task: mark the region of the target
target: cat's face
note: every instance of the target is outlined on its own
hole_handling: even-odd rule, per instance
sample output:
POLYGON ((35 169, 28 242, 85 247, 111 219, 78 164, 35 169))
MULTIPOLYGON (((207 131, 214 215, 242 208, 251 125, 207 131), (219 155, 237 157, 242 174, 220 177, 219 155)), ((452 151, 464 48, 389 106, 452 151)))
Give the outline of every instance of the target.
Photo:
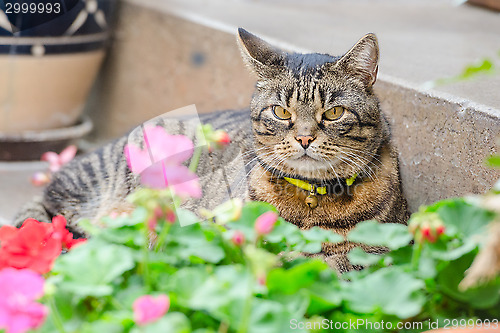
POLYGON ((367 35, 342 57, 334 57, 322 54, 290 54, 273 47, 253 35, 240 28, 239 39, 244 59, 258 76, 257 86, 251 104, 251 116, 256 142, 255 147, 257 156, 264 165, 286 175, 319 180, 328 180, 336 178, 348 178, 356 174, 372 175, 377 167, 376 152, 385 135, 386 125, 381 116, 377 99, 373 94, 371 88, 376 78, 378 55, 377 41, 374 35, 367 35))

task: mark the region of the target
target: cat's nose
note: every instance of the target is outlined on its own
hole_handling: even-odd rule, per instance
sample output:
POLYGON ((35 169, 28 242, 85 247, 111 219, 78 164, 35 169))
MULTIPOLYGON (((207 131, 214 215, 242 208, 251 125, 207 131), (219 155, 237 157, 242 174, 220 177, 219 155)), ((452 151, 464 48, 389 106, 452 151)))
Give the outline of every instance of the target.
POLYGON ((304 149, 307 149, 311 143, 312 142, 316 139, 309 135, 298 135, 300 136, 296 136, 295 138, 301 145, 304 149))

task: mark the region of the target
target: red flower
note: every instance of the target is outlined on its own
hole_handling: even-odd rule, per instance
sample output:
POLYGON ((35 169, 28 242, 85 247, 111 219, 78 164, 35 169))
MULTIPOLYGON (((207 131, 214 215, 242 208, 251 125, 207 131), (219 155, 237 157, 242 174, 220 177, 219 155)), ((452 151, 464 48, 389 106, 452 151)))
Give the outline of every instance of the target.
POLYGON ((50 271, 56 258, 60 255, 62 248, 70 249, 75 245, 86 240, 84 239, 73 239, 73 235, 65 228, 66 224, 65 218, 61 216, 56 216, 51 223, 40 222, 34 219, 27 219, 19 229, 9 226, 2 226, 0 229, 0 268, 10 267, 18 269, 28 268, 41 274, 46 273, 50 271))
POLYGON ((55 260, 61 252, 62 248, 61 243, 61 239, 53 236, 53 228, 51 224, 39 222, 33 219, 27 219, 23 224, 21 228, 17 229, 11 226, 2 226, 0 229, 0 268, 10 267, 18 269, 28 268, 36 272, 43 274, 50 271, 55 260))
POLYGON ((423 212, 418 212, 413 215, 409 223, 409 230, 414 236, 416 242, 419 243, 426 243, 424 242, 434 243, 446 232, 446 228, 441 219, 437 213, 431 213, 421 211, 423 212))
POLYGON ((84 238, 77 239, 73 239, 73 234, 66 229, 66 225, 67 221, 63 216, 59 215, 52 219, 52 223, 54 232, 54 237, 60 238, 62 243, 62 247, 69 250, 74 246, 82 243, 87 240, 84 238))

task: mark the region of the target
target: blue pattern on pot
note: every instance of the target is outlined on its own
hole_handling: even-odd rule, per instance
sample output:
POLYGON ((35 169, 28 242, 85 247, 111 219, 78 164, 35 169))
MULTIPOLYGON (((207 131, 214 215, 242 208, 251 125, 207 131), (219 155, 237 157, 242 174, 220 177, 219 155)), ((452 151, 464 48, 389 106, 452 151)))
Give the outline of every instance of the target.
POLYGON ((9 0, 0 2, 0 54, 31 54, 37 56, 52 54, 69 53, 96 50, 104 47, 109 35, 109 27, 114 15, 116 0, 9 0))

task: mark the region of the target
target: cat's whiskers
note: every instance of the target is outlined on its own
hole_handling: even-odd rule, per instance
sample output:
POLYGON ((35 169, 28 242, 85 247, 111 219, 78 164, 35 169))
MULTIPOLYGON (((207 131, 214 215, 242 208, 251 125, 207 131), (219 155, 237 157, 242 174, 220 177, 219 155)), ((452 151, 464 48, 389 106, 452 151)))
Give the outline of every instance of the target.
MULTIPOLYGON (((375 178, 377 173, 371 168, 375 168, 379 170, 381 169, 380 166, 375 163, 371 160, 360 154, 362 151, 355 153, 351 151, 345 151, 345 149, 342 149, 338 148, 339 151, 356 159, 361 162, 362 160, 367 161, 364 163, 373 175, 375 178), (369 165, 372 163, 373 167, 369 165)), ((379 161, 378 158, 374 157, 372 158, 378 161, 379 161)), ((368 152, 363 152, 366 153, 368 152)))
POLYGON ((370 178, 372 176, 367 172, 365 170, 363 166, 358 164, 350 158, 347 156, 339 152, 336 156, 338 158, 351 168, 353 173, 358 173, 362 172, 365 173, 365 171, 370 178))
POLYGON ((342 151, 341 153, 345 154, 348 158, 350 157, 355 159, 361 163, 361 165, 365 166, 366 169, 363 170, 374 177, 376 177, 376 174, 369 165, 368 163, 372 162, 371 161, 364 159, 367 161, 363 161, 360 156, 357 155, 353 153, 342 151))
POLYGON ((263 146, 256 149, 255 148, 251 148, 251 149, 244 153, 242 153, 242 157, 247 157, 248 155, 255 154, 257 155, 257 152, 259 152, 265 149, 269 149, 271 148, 267 146, 263 146))
POLYGON ((336 149, 334 150, 338 153, 334 156, 339 159, 352 168, 354 172, 356 172, 356 168, 360 170, 361 172, 366 173, 371 180, 374 180, 374 176, 375 174, 371 168, 365 163, 362 160, 358 159, 358 162, 362 163, 360 165, 350 157, 358 157, 354 155, 350 156, 344 151, 342 151, 339 147, 335 147, 336 149), (353 167, 353 163, 357 167, 355 168, 353 167))
POLYGON ((367 156, 372 158, 378 162, 382 164, 382 162, 377 158, 378 154, 375 154, 362 149, 355 148, 348 146, 335 144, 334 147, 340 147, 343 149, 348 149, 354 152, 367 155, 367 156))
MULTIPOLYGON (((236 187, 237 189, 240 185, 242 181, 248 181, 248 177, 253 170, 260 164, 258 163, 256 163, 249 171, 245 173, 245 176, 241 179, 240 179, 236 185, 236 187)), ((262 157, 263 156, 267 156, 272 154, 275 152, 271 151, 268 151, 261 155, 261 156, 257 155, 249 161, 244 165, 244 169, 254 161, 262 157)), ((251 151, 244 154, 242 154, 242 159, 244 155, 249 153, 253 153, 255 151, 251 151)), ((259 149, 269 148, 267 147, 263 147, 259 149)))
POLYGON ((336 173, 335 169, 330 160, 329 160, 324 157, 320 156, 320 160, 321 159, 328 164, 329 168, 331 168, 334 174, 337 181, 338 182, 340 183, 340 179, 337 173, 336 173))
POLYGON ((374 181, 375 179, 373 171, 365 164, 362 164, 360 165, 354 160, 347 155, 343 155, 344 160, 346 163, 347 164, 351 163, 354 164, 358 169, 359 167, 360 172, 355 172, 358 174, 363 174, 367 175, 370 179, 370 180, 374 181))
MULTIPOLYGON (((337 157, 352 167, 351 163, 357 166, 361 171, 365 173, 373 180, 376 178, 376 173, 369 164, 371 163, 376 168, 380 168, 380 167, 367 158, 356 153, 347 151, 343 149, 336 145, 334 148, 337 153, 336 157, 337 157), (358 161, 361 165, 355 162, 354 159, 358 161)), ((343 146, 341 147, 348 148, 343 146)))
POLYGON ((288 158, 292 155, 288 153, 283 156, 277 155, 272 158, 268 163, 266 160, 266 163, 270 169, 267 169, 267 168, 263 166, 264 171, 256 178, 260 180, 265 173, 267 171, 268 171, 274 176, 281 177, 283 176, 283 172, 279 170, 276 169, 282 162, 288 159, 288 158), (276 171, 280 172, 277 174, 274 172, 276 171), (275 163, 274 165, 272 164, 275 163))

